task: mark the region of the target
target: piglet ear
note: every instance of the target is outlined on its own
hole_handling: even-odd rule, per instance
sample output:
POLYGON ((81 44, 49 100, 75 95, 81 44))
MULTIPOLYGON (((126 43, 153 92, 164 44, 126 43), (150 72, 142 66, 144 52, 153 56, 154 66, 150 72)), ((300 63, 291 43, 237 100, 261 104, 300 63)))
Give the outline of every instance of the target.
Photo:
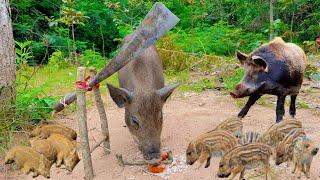
POLYGON ((107 87, 109 91, 110 95, 113 100, 117 105, 120 108, 124 107, 125 105, 130 103, 132 101, 133 97, 133 93, 124 88, 117 88, 109 84, 107 84, 107 87))
POLYGON ((242 65, 245 64, 245 63, 247 59, 248 55, 237 50, 236 53, 236 55, 238 59, 242 65))
POLYGON ((157 94, 160 95, 161 99, 165 102, 167 99, 179 85, 179 83, 177 83, 172 85, 166 86, 164 87, 158 90, 157 89, 157 94))
POLYGON ((252 59, 254 63, 255 64, 264 71, 267 72, 268 72, 268 67, 267 63, 263 58, 259 56, 254 55, 253 54, 252 59))

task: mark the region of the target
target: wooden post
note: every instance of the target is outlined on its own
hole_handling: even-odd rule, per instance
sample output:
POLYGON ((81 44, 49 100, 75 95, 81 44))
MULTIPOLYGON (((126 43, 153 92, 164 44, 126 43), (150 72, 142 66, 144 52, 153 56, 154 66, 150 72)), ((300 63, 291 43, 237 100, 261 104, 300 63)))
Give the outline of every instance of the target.
MULTIPOLYGON (((95 85, 93 88, 94 95, 95 97, 96 107, 97 107, 100 118, 101 128, 102 136, 104 140, 103 143, 105 154, 109 154, 110 152, 110 141, 109 136, 108 123, 106 114, 103 102, 99 88, 98 89, 95 85)), ((96 76, 97 72, 95 68, 91 67, 90 70, 90 74, 91 78, 94 78, 96 76)))
MULTIPOLYGON (((77 98, 77 106, 78 122, 80 137, 80 143, 82 151, 82 158, 84 166, 85 175, 85 179, 88 180, 92 180, 93 178, 93 170, 90 151, 89 141, 87 127, 86 105, 86 90, 85 90, 78 87, 75 89, 77 90, 76 94, 77 98)), ((77 81, 84 81, 85 77, 85 72, 86 68, 84 67, 78 67, 77 74, 77 81)))

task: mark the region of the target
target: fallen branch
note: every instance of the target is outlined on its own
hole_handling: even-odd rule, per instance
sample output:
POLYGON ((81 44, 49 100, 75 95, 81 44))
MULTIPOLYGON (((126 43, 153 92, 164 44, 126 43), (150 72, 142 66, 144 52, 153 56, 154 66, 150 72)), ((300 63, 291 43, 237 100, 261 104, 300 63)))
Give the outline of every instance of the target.
MULTIPOLYGON (((128 161, 130 160, 125 161, 123 158, 122 154, 116 154, 116 157, 120 166, 123 167, 126 165, 131 166, 139 166, 153 164, 155 163, 151 163, 144 160, 136 160, 128 161)), ((172 153, 171 151, 168 151, 168 160, 165 160, 161 161, 161 163, 166 164, 171 164, 173 162, 173 158, 172 153)))
MULTIPOLYGON (((106 138, 101 139, 100 141, 97 141, 99 142, 92 146, 92 148, 90 149, 90 153, 91 153, 103 143, 106 139, 106 138)), ((111 152, 111 150, 105 147, 104 148, 105 150, 109 152, 111 152)))

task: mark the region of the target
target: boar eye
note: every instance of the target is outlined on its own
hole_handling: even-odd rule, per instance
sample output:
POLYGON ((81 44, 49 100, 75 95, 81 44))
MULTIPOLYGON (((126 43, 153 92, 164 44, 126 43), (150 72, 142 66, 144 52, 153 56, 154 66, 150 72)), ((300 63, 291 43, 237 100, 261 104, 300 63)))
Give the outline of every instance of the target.
POLYGON ((189 152, 187 154, 188 156, 192 156, 190 155, 193 153, 189 152))
POLYGON ((282 158, 283 156, 283 154, 279 155, 279 158, 282 158))
POLYGON ((139 128, 139 124, 138 120, 135 116, 131 116, 131 121, 132 125, 136 128, 134 129, 138 129, 139 128))
POLYGON ((221 168, 225 165, 222 164, 220 164, 219 167, 221 168))
POLYGON ((305 148, 309 148, 309 145, 307 144, 306 143, 305 148))

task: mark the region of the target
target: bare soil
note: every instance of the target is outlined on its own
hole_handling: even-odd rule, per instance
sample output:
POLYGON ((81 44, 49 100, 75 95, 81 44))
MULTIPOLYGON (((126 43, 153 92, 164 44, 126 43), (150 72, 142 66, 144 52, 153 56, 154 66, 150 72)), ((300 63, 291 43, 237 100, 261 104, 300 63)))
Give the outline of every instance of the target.
MULTIPOLYGON (((177 93, 168 101, 164 107, 164 120, 162 136, 162 146, 171 150, 174 156, 174 163, 168 167, 164 173, 156 174, 151 174, 147 172, 147 166, 132 166, 120 167, 117 162, 114 154, 122 154, 125 159, 132 159, 141 158, 141 155, 134 141, 125 125, 124 118, 124 109, 118 109, 109 97, 105 97, 111 140, 111 154, 105 155, 102 147, 98 147, 92 154, 92 160, 94 169, 95 179, 128 179, 132 180, 137 179, 141 180, 150 179, 218 179, 216 175, 219 159, 215 158, 211 160, 211 167, 194 170, 194 167, 185 165, 185 150, 190 140, 203 133, 212 129, 218 124, 228 117, 236 115, 240 109, 232 98, 225 93, 217 91, 205 91, 201 93, 177 93)), ((250 110, 247 116, 243 119, 245 131, 252 130, 262 133, 271 125, 275 122, 275 97, 268 96, 268 106, 254 105, 250 110)), ((309 109, 298 109, 296 118, 302 121, 308 136, 313 139, 317 144, 320 140, 320 126, 319 122, 320 118, 320 109, 316 107, 309 109)), ((88 124, 90 144, 93 144, 100 139, 100 124, 97 110, 93 108, 88 110, 88 124)), ((54 167, 51 170, 51 179, 83 179, 84 175, 83 165, 81 160, 72 173, 68 173, 65 169, 58 169, 54 167)), ((27 176, 23 175, 18 171, 11 172, 13 168, 3 167, 3 157, 0 160, 0 179, 32 179, 31 175, 27 176)), ((272 165, 273 172, 272 179, 293 179, 291 172, 292 167, 288 168, 284 164, 280 166, 272 165)), ((57 118, 56 121, 78 130, 77 123, 76 114, 72 114, 64 117, 57 118)), ((320 155, 318 154, 313 161, 311 169, 311 179, 320 179, 320 155)), ((247 171, 245 177, 248 179, 265 179, 259 169, 255 170, 247 171)), ((313 94, 309 100, 315 104, 319 105, 319 96, 313 94)), ((306 96, 298 96, 298 101, 306 100, 306 96)), ((286 116, 288 116, 288 107, 286 107, 286 116)), ((42 176, 36 179, 44 179, 42 176)), ((302 179, 306 179, 303 174, 302 179)))

